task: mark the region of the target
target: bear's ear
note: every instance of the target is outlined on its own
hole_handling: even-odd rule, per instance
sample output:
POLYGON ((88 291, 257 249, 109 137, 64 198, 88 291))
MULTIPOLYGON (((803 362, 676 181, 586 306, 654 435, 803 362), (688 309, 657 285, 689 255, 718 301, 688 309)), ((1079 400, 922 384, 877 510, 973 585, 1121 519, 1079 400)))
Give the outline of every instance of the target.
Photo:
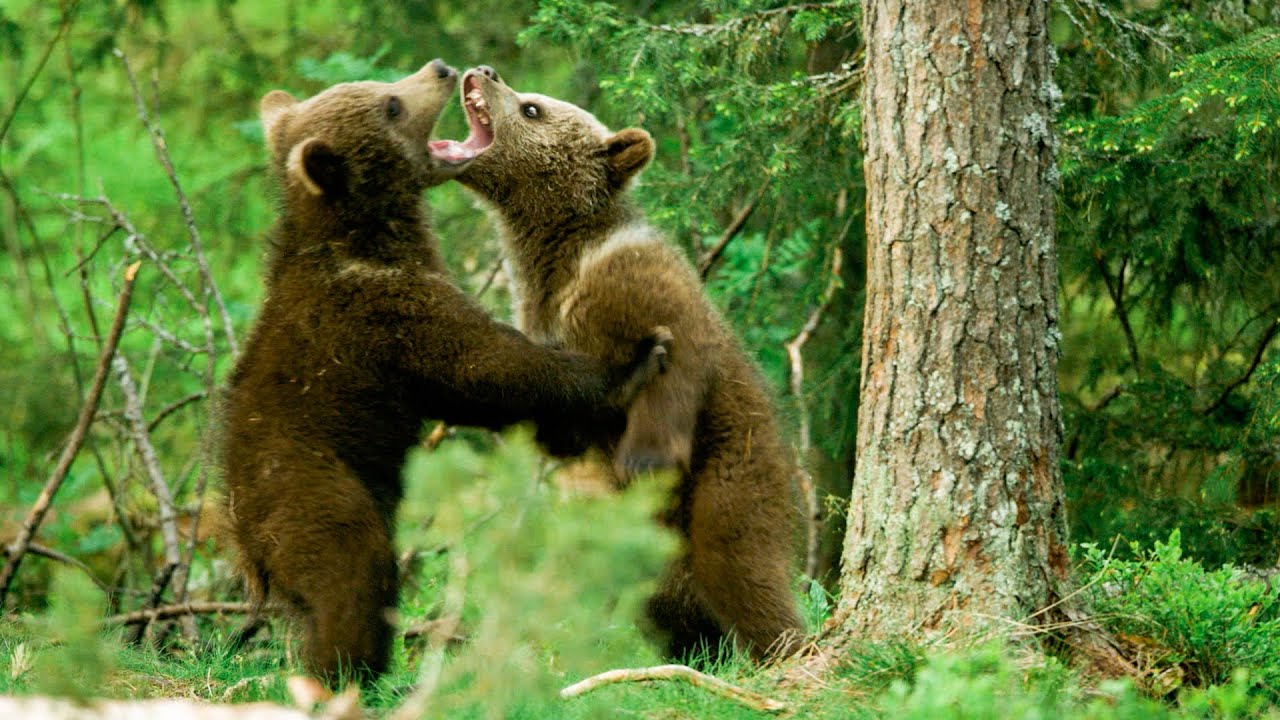
POLYGON ((608 167, 611 180, 618 186, 623 185, 652 159, 655 151, 655 145, 649 133, 639 128, 625 128, 605 140, 606 155, 608 159, 608 167))
POLYGON ((269 149, 275 154, 277 150, 275 143, 275 132, 281 121, 287 114, 290 109, 297 104, 297 100, 290 94, 282 90, 273 90, 265 95, 260 102, 260 117, 263 128, 263 133, 269 149))
POLYGON ((323 141, 314 137, 310 137, 293 147, 289 155, 287 166, 288 174, 299 182, 312 194, 317 196, 326 195, 333 196, 345 192, 347 180, 346 162, 323 141))

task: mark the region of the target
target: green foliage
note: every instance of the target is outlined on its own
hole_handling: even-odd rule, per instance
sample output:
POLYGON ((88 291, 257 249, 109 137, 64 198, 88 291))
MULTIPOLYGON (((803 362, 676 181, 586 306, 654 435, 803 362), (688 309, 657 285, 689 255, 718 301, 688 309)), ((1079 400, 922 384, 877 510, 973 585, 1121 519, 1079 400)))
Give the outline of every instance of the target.
MULTIPOLYGON (((650 653, 636 628, 642 605, 674 548, 674 539, 652 520, 671 485, 656 478, 635 483, 626 493, 601 497, 559 497, 555 488, 540 478, 540 456, 525 433, 509 434, 493 454, 480 454, 462 442, 447 444, 434 453, 415 453, 405 473, 411 487, 401 515, 434 518, 428 536, 448 549, 448 576, 440 596, 445 615, 464 597, 463 629, 470 636, 464 646, 447 660, 429 655, 423 661, 423 684, 440 684, 430 705, 433 717, 476 714, 491 717, 544 713, 559 702, 555 692, 570 679, 587 675, 650 653)), ((589 697, 580 701, 587 706, 599 705, 589 697)), ((410 540, 423 533, 407 531, 410 540)))
POLYGON ((1063 692, 1069 676, 1064 668, 1052 662, 1025 671, 1009 659, 1007 647, 992 644, 961 654, 940 654, 929 659, 911 680, 896 680, 876 703, 896 717, 935 720, 939 718, 973 719, 990 718, 1054 718, 1078 716, 1078 712, 1071 712, 1075 699, 1071 692, 1063 692))
POLYGON ((1155 668, 1177 667, 1188 685, 1207 686, 1246 681, 1251 692, 1263 694, 1269 703, 1280 703, 1280 600, 1272 587, 1258 579, 1250 579, 1231 565, 1209 572, 1200 563, 1183 558, 1180 533, 1175 531, 1166 543, 1157 542, 1152 550, 1143 552, 1136 545, 1131 549, 1138 559, 1124 560, 1112 557, 1097 545, 1083 545, 1084 570, 1091 578, 1087 591, 1092 607, 1106 625, 1121 636, 1148 648, 1155 668), (1235 670, 1246 671, 1236 678, 1235 670))
MULTIPOLYGON (((115 665, 120 641, 116 633, 103 633, 99 625, 106 605, 104 596, 87 577, 77 571, 61 568, 55 573, 51 590, 49 611, 34 621, 40 639, 49 646, 41 650, 30 671, 33 690, 59 696, 88 698, 92 688, 110 675, 115 665)), ((16 646, 13 652, 26 654, 29 650, 19 651, 16 646)), ((16 680, 15 673, 11 670, 10 677, 16 680)), ((26 660, 10 660, 21 664, 26 660)), ((33 645, 19 645, 28 648, 33 645)))
POLYGON ((1274 120, 1280 113, 1275 57, 1280 48, 1280 6, 1265 3, 1171 2, 1129 3, 1065 0, 1052 30, 1062 59, 1057 76, 1062 81, 1060 263, 1066 296, 1061 384, 1070 440, 1065 468, 1077 536, 1107 544, 1129 520, 1128 539, 1163 537, 1181 525, 1187 551, 1210 562, 1272 562, 1280 548, 1280 529, 1275 516, 1277 435, 1255 420, 1259 408, 1275 398, 1275 387, 1260 384, 1255 368, 1275 362, 1274 342, 1280 218, 1275 192, 1280 143, 1274 120))

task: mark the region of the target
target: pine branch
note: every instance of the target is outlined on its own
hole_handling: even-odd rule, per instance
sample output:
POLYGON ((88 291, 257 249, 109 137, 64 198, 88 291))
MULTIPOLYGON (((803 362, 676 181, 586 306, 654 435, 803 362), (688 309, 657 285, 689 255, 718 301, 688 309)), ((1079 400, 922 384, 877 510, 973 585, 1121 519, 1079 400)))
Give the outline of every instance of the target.
POLYGON ((1241 376, 1233 380, 1226 385, 1217 399, 1204 410, 1203 414, 1210 415, 1223 405, 1235 389, 1248 382, 1252 375, 1260 364, 1267 348, 1280 330, 1280 318, 1277 318, 1264 333, 1262 338, 1256 349, 1249 367, 1241 376))
POLYGON ((1124 301, 1124 292, 1125 272, 1128 260, 1127 256, 1123 258, 1117 281, 1113 279, 1105 261, 1100 252, 1095 252, 1094 257, 1095 262, 1102 276, 1109 294, 1113 302, 1117 317, 1121 325, 1126 341, 1131 361, 1136 373, 1141 374, 1141 369, 1137 342, 1132 328, 1124 301))
POLYGON ((828 10, 854 10, 857 6, 848 2, 828 2, 826 3, 807 3, 764 10, 737 17, 720 24, 702 24, 698 23, 682 24, 669 24, 647 25, 650 30, 668 33, 698 37, 706 37, 734 31, 746 25, 760 22, 781 16, 790 16, 802 12, 810 12, 828 10))

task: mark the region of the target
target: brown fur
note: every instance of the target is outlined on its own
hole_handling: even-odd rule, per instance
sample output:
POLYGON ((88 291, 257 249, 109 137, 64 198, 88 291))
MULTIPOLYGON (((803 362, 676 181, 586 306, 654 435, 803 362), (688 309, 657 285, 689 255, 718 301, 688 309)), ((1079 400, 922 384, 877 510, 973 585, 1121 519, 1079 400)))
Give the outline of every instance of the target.
POLYGON ((493 143, 460 174, 458 179, 494 206, 515 273, 524 330, 537 339, 585 352, 612 364, 655 324, 669 326, 676 340, 668 371, 642 390, 629 412, 626 432, 611 445, 616 471, 624 479, 646 468, 675 467, 682 473, 676 501, 664 520, 685 535, 685 549, 648 605, 649 619, 666 638, 670 653, 680 656, 706 643, 713 651, 721 637, 734 637, 757 657, 794 650, 802 628, 789 586, 796 518, 790 481, 792 470, 762 378, 705 295, 700 280, 684 256, 647 225, 626 199, 626 185, 653 155, 653 142, 644 130, 628 129, 613 134, 580 107, 542 96, 514 92, 485 68, 464 77, 464 101, 475 126, 477 113, 466 95, 478 88, 492 120, 493 143), (537 118, 527 118, 526 104, 535 106, 537 118))
POLYGON ((401 496, 401 469, 406 450, 416 442, 425 417, 493 428, 524 420, 609 429, 623 427, 627 387, 652 374, 652 354, 643 347, 614 371, 595 358, 545 348, 493 320, 450 281, 427 222, 421 191, 457 171, 434 158, 426 139, 458 80, 454 70, 437 60, 398 83, 340 84, 300 104, 281 90, 264 96, 261 115, 283 197, 268 274, 266 299, 249 341, 230 379, 222 454, 226 483, 226 515, 252 592, 259 599, 269 595, 292 609, 305 625, 304 657, 312 670, 328 677, 345 668, 369 677, 385 670, 392 632, 386 613, 397 604, 397 576, 392 544, 394 513, 401 496), (644 360, 633 377, 626 366, 634 359, 644 360))

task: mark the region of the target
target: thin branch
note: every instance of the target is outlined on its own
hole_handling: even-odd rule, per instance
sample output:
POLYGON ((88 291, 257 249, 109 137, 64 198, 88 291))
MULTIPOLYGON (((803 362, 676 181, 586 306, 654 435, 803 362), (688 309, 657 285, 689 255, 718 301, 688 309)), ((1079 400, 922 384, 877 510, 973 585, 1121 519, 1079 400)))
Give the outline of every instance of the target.
POLYGON ((1261 341, 1256 348, 1252 361, 1246 371, 1239 377, 1228 383, 1224 388, 1218 398, 1202 412, 1206 415, 1211 414, 1223 405, 1234 390, 1248 381, 1261 362, 1267 348, 1280 330, 1280 318, 1276 318, 1264 334, 1261 341))
POLYGON ((811 421, 804 385, 804 371, 803 348, 818 327, 831 304, 841 284, 841 274, 843 258, 842 244, 852 220, 852 214, 845 226, 845 231, 834 245, 829 278, 818 305, 809 316, 795 337, 784 345, 789 360, 790 372, 790 389, 796 403, 799 420, 799 449, 800 463, 797 468, 797 477, 808 514, 806 521, 806 553, 805 574, 811 578, 815 577, 819 558, 819 543, 823 521, 821 505, 818 500, 816 488, 812 478, 803 467, 812 446, 811 421))
POLYGON ((826 3, 807 3, 768 9, 732 19, 722 24, 709 24, 701 23, 648 25, 651 30, 698 37, 707 37, 731 31, 748 23, 764 21, 781 15, 792 15, 805 11, 838 10, 853 10, 853 5, 847 2, 828 2, 826 3))
POLYGON ((717 242, 699 261, 699 275, 705 281, 714 265, 722 255, 729 244, 741 231, 767 190, 771 179, 767 177, 754 195, 738 213, 726 228, 717 242))
MULTIPOLYGON (((1156 28, 1118 16, 1102 3, 1095 0, 1070 0, 1077 6, 1095 14, 1119 29, 1144 37, 1155 46, 1166 52, 1172 52, 1172 47, 1168 41, 1174 37, 1170 31, 1156 28)), ((1086 37, 1090 36, 1089 29, 1072 15, 1066 5, 1066 0, 1059 0, 1057 4, 1086 37)), ((1119 61, 1117 57, 1107 49, 1105 41, 1100 41, 1095 44, 1113 58, 1119 61)))
POLYGON ((59 28, 44 50, 34 69, 19 91, 11 108, 0 129, 0 143, 6 138, 18 111, 37 79, 43 71, 55 48, 69 29, 75 12, 78 8, 79 0, 75 0, 65 11, 59 21, 59 28))
POLYGON ((132 89, 139 119, 150 136, 157 156, 175 192, 187 231, 192 249, 202 281, 202 289, 206 298, 211 297, 219 312, 228 344, 233 358, 238 355, 238 347, 232 323, 224 302, 214 280, 205 255, 201 238, 189 203, 172 163, 162 129, 153 123, 143 101, 134 73, 124 52, 117 48, 112 53, 120 60, 132 89))
MULTIPOLYGON (((157 454, 149 436, 147 424, 143 416, 139 394, 127 361, 123 356, 116 355, 112 364, 125 399, 124 417, 137 454, 146 474, 152 493, 157 498, 161 535, 163 541, 166 566, 161 575, 172 573, 175 586, 184 586, 187 573, 182 560, 172 491, 160 467, 157 454)), ((184 634, 193 635, 194 626, 184 629, 184 634)), ((158 596, 153 600, 158 602, 158 596)))
POLYGON ((25 520, 21 531, 9 549, 7 561, 0 575, 0 611, 4 606, 5 598, 19 565, 48 509, 55 494, 59 489, 88 433, 89 428, 97 411, 106 382, 107 374, 123 331, 135 281, 141 262, 135 262, 125 270, 124 281, 113 322, 98 360, 93 381, 71 435, 54 470, 25 520))
POLYGON ((404 640, 412 640, 423 637, 437 641, 442 638, 444 642, 449 643, 459 642, 467 638, 458 631, 459 619, 455 616, 448 616, 412 625, 404 630, 403 635, 404 640))
POLYGON ((258 608, 254 603, 244 602, 191 602, 187 603, 166 605, 137 611, 110 616, 100 621, 106 625, 135 625, 141 623, 149 623, 159 620, 182 616, 216 614, 252 614, 258 608))
POLYGON ((1092 408, 1085 408, 1091 413, 1096 413, 1106 408, 1111 403, 1122 395, 1127 389, 1125 384, 1121 383, 1113 387, 1105 394, 1100 399, 1092 408))
POLYGON ((424 450, 431 451, 435 450, 448 436, 452 432, 450 428, 444 421, 438 421, 432 431, 419 443, 424 450))
MULTIPOLYGON (((29 542, 27 548, 27 554, 43 557, 74 567, 84 572, 105 594, 112 591, 111 587, 101 580, 90 567, 78 559, 34 542, 29 542)), ((0 550, 7 557, 10 549, 6 546, 0 550)))
MULTIPOLYGON (((144 611, 152 609, 158 606, 164 593, 172 579, 176 565, 168 562, 155 578, 144 607, 144 611)), ((137 643, 146 635, 150 628, 153 618, 147 617, 133 632, 129 639, 129 643, 137 643)))
MULTIPOLYGON (((155 265, 167 281, 176 288, 195 313, 207 321, 207 311, 187 286, 174 272, 164 257, 147 241, 146 236, 139 232, 125 213, 114 206, 109 199, 103 196, 88 198, 62 193, 44 193, 50 197, 78 205, 96 205, 102 207, 110 218, 109 222, 126 234, 123 244, 126 252, 140 254, 155 265)), ((107 220, 89 216, 82 216, 75 219, 82 221, 107 222, 107 220)))
POLYGON ((193 393, 172 403, 161 410, 157 414, 148 424, 147 428, 148 432, 152 432, 168 417, 174 413, 190 404, 204 399, 208 397, 208 392, 201 390, 193 393))
POLYGON ((561 690, 559 695, 563 698, 576 697, 606 685, 624 682, 643 682, 659 680, 684 680, 693 685, 761 712, 778 713, 787 710, 786 704, 755 692, 732 684, 683 665, 664 665, 645 668, 610 670, 575 683, 561 690))
POLYGON ((504 263, 505 257, 500 253, 493 265, 485 281, 476 294, 477 298, 482 297, 491 287, 495 281, 497 276, 502 269, 504 263))
POLYGON ((1100 252, 1095 252, 1094 257, 1095 262, 1103 278, 1110 297, 1113 302, 1117 317, 1122 327, 1126 340, 1130 357, 1136 373, 1141 374, 1141 369, 1137 344, 1123 299, 1124 274, 1127 262, 1127 258, 1122 263, 1118 282, 1113 279, 1107 266, 1100 252))

